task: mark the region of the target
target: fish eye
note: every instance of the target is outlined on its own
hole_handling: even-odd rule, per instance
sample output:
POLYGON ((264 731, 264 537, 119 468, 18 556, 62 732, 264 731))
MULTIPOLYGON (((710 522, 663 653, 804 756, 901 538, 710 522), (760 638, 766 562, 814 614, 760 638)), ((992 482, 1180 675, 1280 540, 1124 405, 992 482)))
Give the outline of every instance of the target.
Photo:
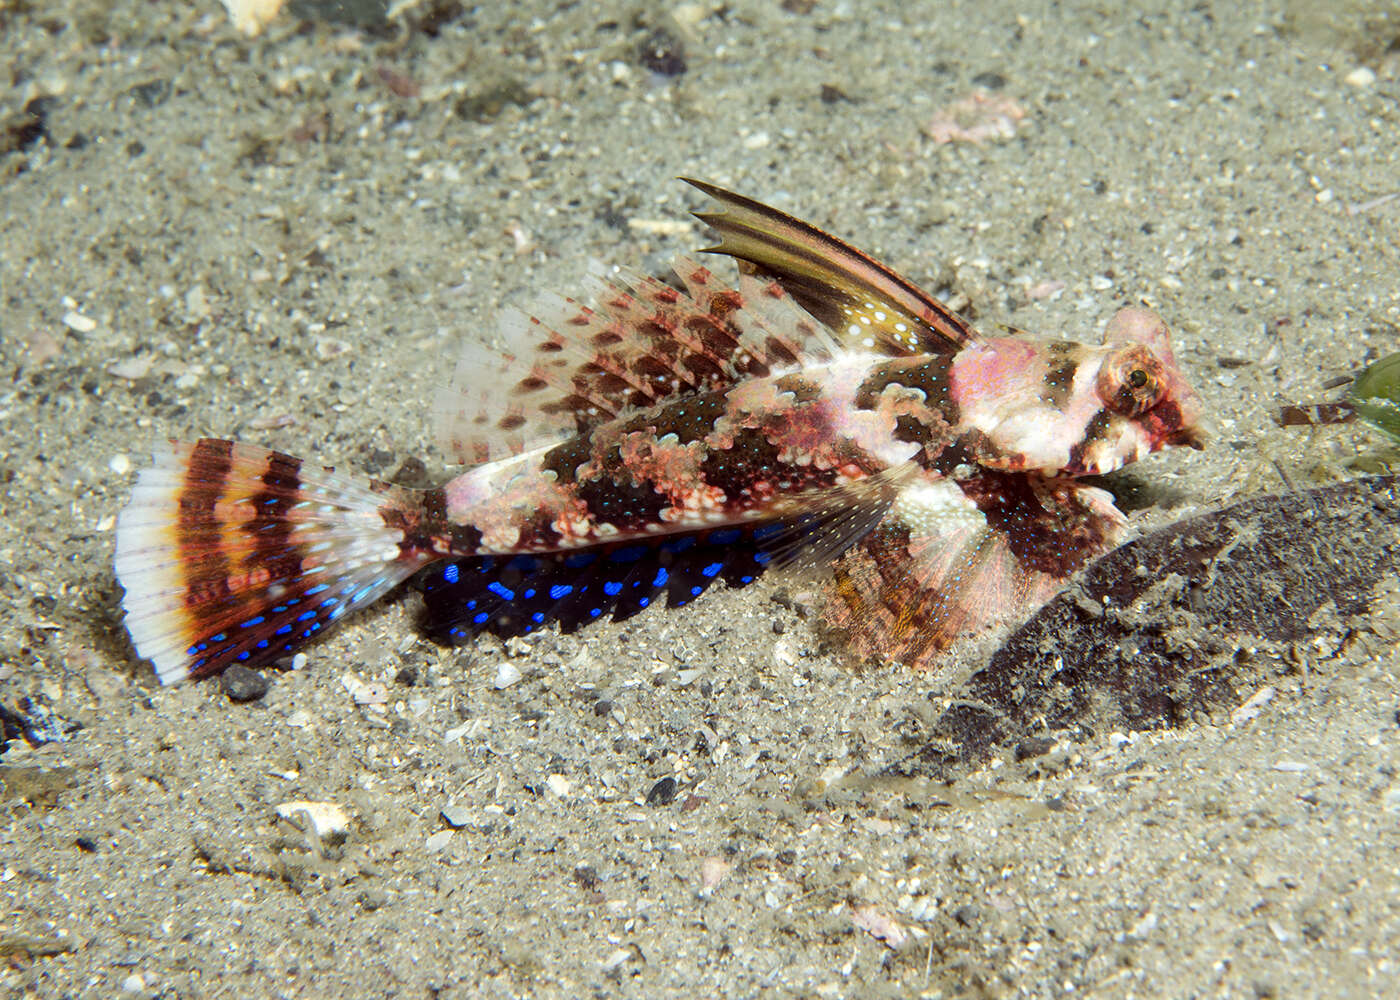
POLYGON ((1127 417, 1135 417, 1149 410, 1159 402, 1163 391, 1160 362, 1142 345, 1132 345, 1107 360, 1099 376, 1098 389, 1101 400, 1108 409, 1127 417))

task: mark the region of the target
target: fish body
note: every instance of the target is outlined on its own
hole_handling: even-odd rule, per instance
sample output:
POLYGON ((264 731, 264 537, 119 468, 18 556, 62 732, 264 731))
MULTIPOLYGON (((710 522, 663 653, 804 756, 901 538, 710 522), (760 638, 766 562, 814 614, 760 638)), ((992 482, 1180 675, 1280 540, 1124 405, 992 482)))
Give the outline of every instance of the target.
POLYGON ((833 565, 824 620, 858 654, 926 666, 957 634, 1047 600, 1077 568, 1112 545, 1124 522, 1107 492, 1076 480, 1113 470, 1172 444, 1196 444, 1199 404, 1177 367, 1164 323, 1147 309, 1122 309, 1099 344, 985 336, 894 272, 832 236, 749 199, 697 182, 725 211, 702 217, 722 236, 717 251, 741 260, 737 288, 685 257, 674 265, 680 287, 622 271, 595 281, 590 305, 558 298, 530 315, 508 314, 501 353, 469 352, 437 407, 442 447, 470 468, 439 488, 419 491, 309 467, 290 456, 216 439, 169 446, 143 474, 118 522, 116 563, 133 643, 165 682, 278 659, 415 574, 421 575, 429 634, 448 642, 467 641, 481 631, 520 635, 553 622, 568 630, 605 614, 625 619, 660 599, 684 605, 718 578, 741 586, 774 564, 833 565))

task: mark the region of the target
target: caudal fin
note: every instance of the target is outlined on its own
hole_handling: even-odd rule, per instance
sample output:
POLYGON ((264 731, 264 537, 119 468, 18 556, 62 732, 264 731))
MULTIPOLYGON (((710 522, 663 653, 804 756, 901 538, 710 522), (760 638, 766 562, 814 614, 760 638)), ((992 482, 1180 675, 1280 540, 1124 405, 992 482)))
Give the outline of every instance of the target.
POLYGON ((129 503, 117 521, 115 570, 125 592, 126 626, 139 656, 152 661, 162 684, 215 675, 236 662, 254 666, 288 655, 348 613, 372 603, 434 557, 406 543, 397 513, 406 505, 406 490, 308 465, 286 454, 215 439, 171 444, 158 449, 152 466, 141 472, 129 503))

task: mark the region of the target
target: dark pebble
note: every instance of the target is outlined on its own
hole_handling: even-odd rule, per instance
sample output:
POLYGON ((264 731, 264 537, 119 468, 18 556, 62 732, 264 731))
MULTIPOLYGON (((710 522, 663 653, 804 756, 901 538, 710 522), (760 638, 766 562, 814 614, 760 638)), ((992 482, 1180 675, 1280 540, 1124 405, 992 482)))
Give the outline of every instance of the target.
POLYGON ((574 882, 586 891, 595 891, 600 884, 601 880, 595 868, 590 865, 580 865, 574 869, 572 874, 574 882))
POLYGON ((687 65, 681 40, 664 29, 656 29, 645 38, 638 49, 638 61, 647 69, 662 76, 671 77, 678 76, 686 72, 687 65))
POLYGON ((971 81, 973 85, 984 88, 988 90, 1000 90, 1004 88, 1007 82, 1004 76, 995 72, 982 72, 973 77, 971 81))
POLYGON ((220 676, 220 685, 226 696, 232 701, 241 703, 259 700, 266 694, 270 686, 270 682, 266 676, 259 672, 240 665, 234 665, 225 670, 220 676))
POLYGON ((952 911, 951 915, 957 923, 965 927, 969 927, 978 919, 978 909, 973 905, 969 904, 965 904, 956 908, 952 911))
POLYGON ((674 778, 668 776, 657 781, 651 788, 646 797, 646 805, 656 807, 668 805, 675 799, 677 784, 674 778))
POLYGON ((417 667, 413 666, 404 666, 395 675, 395 683, 404 687, 413 687, 418 683, 419 675, 417 667))
POLYGON ((1055 740, 1045 737, 1030 737, 1019 742, 1014 748, 1014 760, 1019 762, 1041 756, 1048 752, 1054 744, 1055 740))

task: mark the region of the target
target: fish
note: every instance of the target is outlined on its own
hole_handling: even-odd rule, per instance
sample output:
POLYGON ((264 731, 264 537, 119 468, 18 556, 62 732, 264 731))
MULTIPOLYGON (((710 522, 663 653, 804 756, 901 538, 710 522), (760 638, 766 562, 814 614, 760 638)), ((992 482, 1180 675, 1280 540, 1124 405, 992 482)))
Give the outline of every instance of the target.
POLYGON ((213 676, 233 665, 283 664, 333 626, 411 579, 422 592, 424 632, 443 644, 470 644, 479 634, 524 635, 549 626, 568 632, 604 617, 622 621, 654 605, 685 606, 719 580, 740 587, 778 568, 822 572, 822 630, 857 657, 928 669, 957 637, 1036 609, 1089 560, 1115 546, 1127 522, 1106 490, 1087 481, 1171 446, 1202 447, 1201 403, 1177 364, 1166 322, 1145 307, 1118 310, 1097 345, 1002 330, 990 336, 889 266, 807 222, 711 183, 683 178, 715 203, 697 215, 719 238, 706 252, 737 261, 738 280, 725 281, 689 256, 678 257, 669 281, 618 268, 591 276, 580 298, 548 297, 530 311, 506 310, 496 346, 469 346, 434 404, 440 448, 464 470, 437 488, 416 489, 309 463, 277 451, 215 438, 160 444, 116 522, 115 562, 131 644, 164 684, 213 676))

